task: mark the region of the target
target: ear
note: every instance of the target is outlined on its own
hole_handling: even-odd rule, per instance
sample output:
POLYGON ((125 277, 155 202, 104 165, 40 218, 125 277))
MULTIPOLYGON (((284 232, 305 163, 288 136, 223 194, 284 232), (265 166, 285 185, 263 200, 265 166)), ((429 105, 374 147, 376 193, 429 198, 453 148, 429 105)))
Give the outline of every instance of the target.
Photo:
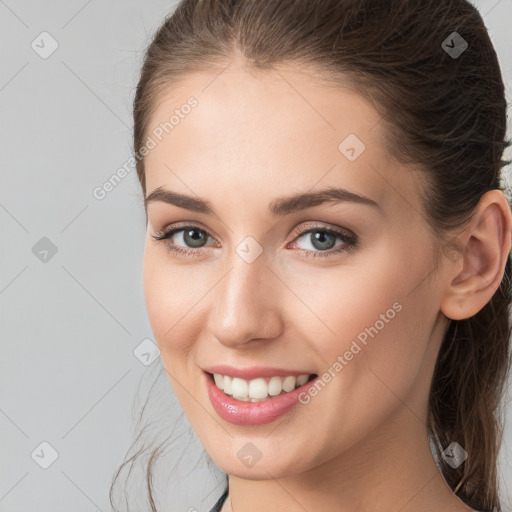
POLYGON ((484 194, 481 198, 475 210, 475 214, 463 232, 457 237, 462 250, 460 258, 449 266, 448 277, 448 283, 441 299, 441 310, 446 317, 455 320, 466 319, 478 313, 490 300, 498 288, 502 280, 507 259, 511 248, 512 228, 512 213, 509 205, 502 191, 497 188, 484 194))

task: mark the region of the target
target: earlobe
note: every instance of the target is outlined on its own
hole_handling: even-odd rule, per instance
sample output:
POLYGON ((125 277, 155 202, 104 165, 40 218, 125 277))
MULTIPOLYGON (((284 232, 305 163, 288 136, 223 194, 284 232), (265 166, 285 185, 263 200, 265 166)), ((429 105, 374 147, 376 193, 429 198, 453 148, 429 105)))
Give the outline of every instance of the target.
POLYGON ((506 263, 510 252, 512 232, 512 213, 509 205, 501 190, 496 189, 483 194, 475 210, 475 214, 465 229, 458 237, 462 250, 458 259, 447 264, 450 269, 447 274, 447 286, 441 304, 441 310, 445 316, 456 321, 472 317, 488 303, 498 288, 503 278, 506 263))

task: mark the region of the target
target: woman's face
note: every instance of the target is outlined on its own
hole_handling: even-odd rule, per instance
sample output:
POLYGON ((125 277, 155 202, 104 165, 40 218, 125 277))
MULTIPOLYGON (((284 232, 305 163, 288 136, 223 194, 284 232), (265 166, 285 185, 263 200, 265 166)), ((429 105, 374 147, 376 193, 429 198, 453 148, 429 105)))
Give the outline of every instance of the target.
MULTIPOLYGON (((362 460, 361 447, 383 448, 407 433, 424 435, 426 405, 430 381, 446 320, 439 312, 442 274, 433 272, 433 242, 420 204, 420 178, 391 159, 383 147, 383 124, 375 109, 358 95, 345 89, 328 88, 293 68, 257 73, 232 62, 223 72, 191 74, 160 101, 146 133, 154 139, 145 160, 147 196, 160 189, 147 204, 148 222, 144 266, 144 287, 149 317, 169 380, 189 420, 210 456, 223 471, 251 479, 278 477, 307 471, 329 461, 362 460), (290 398, 273 396, 261 403, 230 398, 220 389, 210 399, 207 369, 222 365, 218 372, 233 377, 246 376, 252 393, 267 392, 271 376, 317 375, 290 398), (176 229, 172 237, 157 241, 152 237, 176 229), (329 188, 347 191, 322 195, 329 188), (289 199, 304 194, 310 199, 289 199)), ((244 394, 244 382, 237 380, 236 393, 244 394)))

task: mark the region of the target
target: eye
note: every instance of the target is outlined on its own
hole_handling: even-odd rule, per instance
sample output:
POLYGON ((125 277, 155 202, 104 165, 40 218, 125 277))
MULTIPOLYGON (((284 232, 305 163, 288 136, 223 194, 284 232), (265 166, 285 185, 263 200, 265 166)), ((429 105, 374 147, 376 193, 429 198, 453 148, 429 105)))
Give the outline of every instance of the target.
POLYGON ((191 256, 200 255, 203 251, 198 249, 203 249, 209 236, 205 230, 193 225, 182 225, 184 226, 174 227, 170 229, 165 229, 151 236, 157 241, 166 241, 166 244, 171 251, 187 256, 191 256), (173 238, 177 238, 178 242, 184 243, 185 247, 176 244, 173 238))
POLYGON ((309 248, 299 248, 307 253, 311 253, 313 257, 327 257, 342 252, 350 251, 354 249, 358 238, 351 232, 319 226, 307 227, 308 226, 299 228, 299 234, 294 240, 295 245, 299 239, 304 238, 309 245, 313 250, 309 248), (336 246, 337 240, 341 242, 336 246))
MULTIPOLYGON (((315 225, 311 226, 304 226, 300 228, 292 243, 296 245, 298 240, 304 237, 313 249, 300 247, 299 250, 314 257, 325 257, 346 251, 347 252, 354 249, 358 238, 351 232, 338 229, 329 228, 322 226, 315 225), (336 245, 337 240, 341 243, 336 245)), ((169 251, 189 257, 193 257, 202 255, 207 245, 208 238, 214 239, 205 230, 193 225, 183 225, 166 228, 158 232, 152 236, 155 241, 165 241, 169 251)))

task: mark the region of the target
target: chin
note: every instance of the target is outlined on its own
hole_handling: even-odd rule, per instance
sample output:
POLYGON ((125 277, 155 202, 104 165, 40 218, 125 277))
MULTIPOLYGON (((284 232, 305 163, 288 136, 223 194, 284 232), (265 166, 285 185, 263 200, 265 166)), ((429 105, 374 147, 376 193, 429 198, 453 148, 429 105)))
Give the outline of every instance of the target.
POLYGON ((278 448, 271 446, 270 440, 263 437, 253 441, 249 440, 230 439, 229 447, 224 447, 217 443, 214 448, 207 451, 213 461, 224 473, 248 480, 264 480, 287 477, 304 472, 308 470, 307 464, 303 457, 298 457, 297 452, 282 446, 283 453, 280 453, 278 448))

